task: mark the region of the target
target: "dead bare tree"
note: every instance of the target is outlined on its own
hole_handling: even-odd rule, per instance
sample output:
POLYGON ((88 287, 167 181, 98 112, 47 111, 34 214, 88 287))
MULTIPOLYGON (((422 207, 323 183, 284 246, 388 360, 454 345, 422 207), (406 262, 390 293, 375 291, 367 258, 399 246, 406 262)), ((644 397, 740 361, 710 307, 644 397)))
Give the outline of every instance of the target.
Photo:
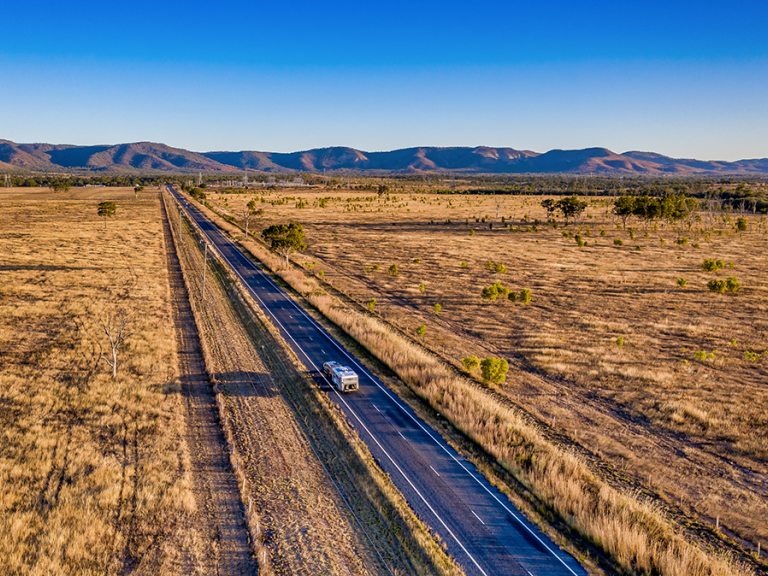
POLYGON ((133 333, 126 330, 129 320, 127 313, 122 309, 118 309, 117 311, 109 312, 101 322, 100 327, 101 331, 109 338, 110 343, 112 360, 103 355, 101 356, 112 369, 112 374, 113 380, 117 375, 118 351, 121 346, 133 333))

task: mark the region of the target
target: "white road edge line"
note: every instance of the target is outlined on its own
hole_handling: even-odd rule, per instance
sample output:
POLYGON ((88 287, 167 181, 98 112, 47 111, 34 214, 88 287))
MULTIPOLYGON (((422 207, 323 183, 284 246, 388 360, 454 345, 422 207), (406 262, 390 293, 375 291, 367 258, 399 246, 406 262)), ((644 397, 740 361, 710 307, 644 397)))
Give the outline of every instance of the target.
MULTIPOLYGON (((241 258, 282 294, 285 299, 292 305, 332 344, 364 373, 396 405, 412 420, 447 454, 547 550, 551 554, 571 573, 578 576, 534 531, 508 507, 473 474, 420 423, 400 402, 393 398, 391 393, 377 381, 377 379, 358 363, 343 347, 327 334, 323 328, 296 303, 283 292, 276 283, 239 251, 217 228, 211 229, 220 236, 224 243, 230 245, 241 254, 241 258)), ((474 558, 454 534, 385 449, 381 445, 378 440, 368 429, 357 414, 340 394, 334 389, 339 398, 345 405, 418 495, 457 543, 483 574, 487 576, 474 558)), ((234 273, 239 276, 250 292, 254 295, 302 353, 316 371, 316 366, 293 337, 270 311, 264 302, 249 285, 224 254, 217 250, 222 258, 227 262, 234 273)), ((200 228, 202 232, 208 236, 208 232, 200 228)))

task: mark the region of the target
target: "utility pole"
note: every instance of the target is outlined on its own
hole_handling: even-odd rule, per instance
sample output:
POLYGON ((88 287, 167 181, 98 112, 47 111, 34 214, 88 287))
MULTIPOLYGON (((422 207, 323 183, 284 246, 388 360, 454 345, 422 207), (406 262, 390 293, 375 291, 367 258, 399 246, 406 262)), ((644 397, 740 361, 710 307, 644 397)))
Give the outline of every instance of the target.
POLYGON ((204 257, 203 273, 202 296, 202 300, 204 303, 205 299, 206 283, 207 261, 208 248, 208 244, 206 241, 204 248, 205 248, 204 257))

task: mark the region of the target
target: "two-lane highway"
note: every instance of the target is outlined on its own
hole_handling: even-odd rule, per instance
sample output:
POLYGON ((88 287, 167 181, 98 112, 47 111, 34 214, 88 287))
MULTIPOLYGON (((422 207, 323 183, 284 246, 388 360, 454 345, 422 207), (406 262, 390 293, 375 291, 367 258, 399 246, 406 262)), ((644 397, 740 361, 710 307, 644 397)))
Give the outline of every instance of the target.
POLYGON ((178 192, 171 190, 183 208, 254 297, 310 372, 319 376, 323 362, 334 361, 349 366, 359 374, 360 388, 355 393, 339 394, 324 382, 324 387, 354 425, 374 456, 421 518, 440 536, 457 562, 471 575, 570 576, 585 576, 586 572, 571 556, 565 553, 520 514, 504 495, 494 487, 393 393, 377 379, 305 312, 192 205, 187 204, 178 192))

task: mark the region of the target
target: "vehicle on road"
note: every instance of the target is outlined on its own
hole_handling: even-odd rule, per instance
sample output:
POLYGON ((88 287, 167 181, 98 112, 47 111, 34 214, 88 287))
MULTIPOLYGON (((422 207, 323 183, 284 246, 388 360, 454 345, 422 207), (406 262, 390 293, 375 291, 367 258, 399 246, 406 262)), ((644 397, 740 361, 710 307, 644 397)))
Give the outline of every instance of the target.
POLYGON ((323 373, 330 378, 333 385, 336 389, 342 392, 353 391, 359 389, 359 379, 357 374, 348 367, 341 365, 337 362, 330 361, 323 364, 323 373))

